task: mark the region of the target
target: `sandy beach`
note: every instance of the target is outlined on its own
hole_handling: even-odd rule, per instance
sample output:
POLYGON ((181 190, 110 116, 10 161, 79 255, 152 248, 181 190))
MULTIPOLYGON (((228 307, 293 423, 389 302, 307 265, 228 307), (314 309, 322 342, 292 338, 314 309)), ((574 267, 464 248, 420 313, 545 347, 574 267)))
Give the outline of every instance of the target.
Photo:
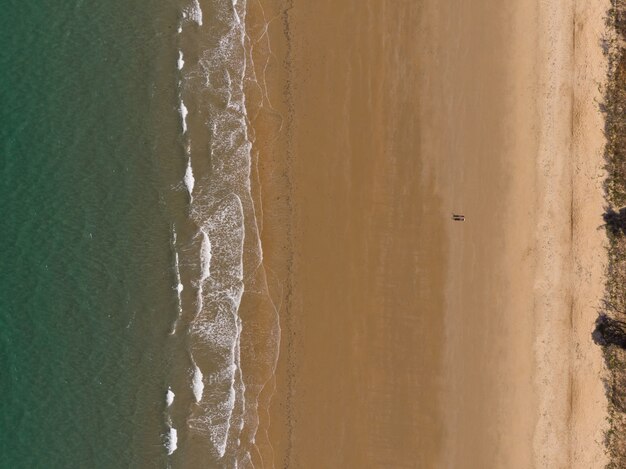
POLYGON ((602 442, 606 416, 601 351, 591 342, 591 332, 603 292, 605 256, 601 214, 603 207, 602 117, 598 109, 606 66, 600 45, 607 2, 458 1, 294 2, 257 2, 256 18, 265 18, 271 53, 266 72, 270 102, 258 122, 258 167, 264 260, 276 304, 280 304, 281 346, 274 382, 263 392, 270 411, 261 415, 255 467, 263 467, 576 468, 605 467, 602 442), (452 222, 451 212, 464 213, 466 222, 452 222))

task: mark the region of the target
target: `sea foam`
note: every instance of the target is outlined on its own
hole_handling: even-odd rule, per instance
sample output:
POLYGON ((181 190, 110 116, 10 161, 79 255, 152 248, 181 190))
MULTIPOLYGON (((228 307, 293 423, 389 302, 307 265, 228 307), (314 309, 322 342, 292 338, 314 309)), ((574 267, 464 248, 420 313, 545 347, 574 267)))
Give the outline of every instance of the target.
POLYGON ((192 0, 192 3, 183 10, 183 19, 188 19, 188 20, 196 23, 201 27, 203 23, 203 13, 198 0, 192 0))
POLYGON ((192 380, 192 389, 195 401, 198 403, 202 400, 204 390, 203 375, 200 369, 197 365, 194 365, 192 380))
POLYGON ((188 113, 188 110, 181 98, 179 109, 179 112, 181 116, 182 122, 182 131, 184 135, 187 131, 187 121, 186 121, 188 113))
POLYGON ((166 440, 165 445, 168 455, 172 454, 176 451, 178 438, 176 429, 170 426, 168 430, 168 434, 166 436, 166 440))
POLYGON ((185 61, 184 63, 183 53, 182 51, 178 51, 178 53, 177 66, 178 70, 182 70, 184 66, 185 61))
POLYGON ((237 7, 238 1, 236 0, 232 0, 233 10, 235 18, 237 22, 237 24, 241 25, 241 19, 237 11, 237 7))
POLYGON ((202 26, 203 22, 203 14, 198 0, 193 0, 192 5, 192 7, 190 15, 191 20, 195 22, 199 25, 202 26))
POLYGON ((169 386, 166 395, 166 403, 167 407, 170 407, 173 403, 175 398, 175 394, 171 389, 169 386))
POLYGON ((201 276, 200 281, 202 282, 209 278, 211 274, 212 245, 210 239, 208 235, 205 231, 201 229, 202 238, 201 251, 201 276))
MULTIPOLYGON (((246 388, 241 367, 242 318, 238 315, 244 291, 244 257, 246 261, 246 274, 254 276, 262 255, 256 224, 250 184, 252 142, 248 130, 244 84, 255 79, 253 66, 248 68, 247 60, 249 56, 245 28, 247 0, 211 1, 211 26, 214 21, 218 26, 206 31, 210 39, 196 63, 184 62, 186 93, 198 93, 199 112, 209 114, 205 121, 210 127, 208 168, 204 169, 189 212, 201 238, 193 243, 193 259, 188 259, 196 278, 192 283, 196 291, 196 310, 188 325, 188 336, 192 353, 191 388, 195 402, 187 423, 192 434, 210 441, 214 456, 228 458, 228 468, 250 459, 246 448, 259 427, 254 390, 250 404, 246 402, 246 388), (193 358, 203 365, 204 375, 193 358)), ((202 13, 196 0, 184 10, 182 25, 192 22, 202 25, 202 13)), ((194 127, 188 131, 194 139, 194 127)), ((254 291, 264 287, 254 284, 254 291)), ((184 119, 184 133, 188 128, 184 119)), ((194 153, 194 159, 202 155, 194 153)))
POLYGON ((184 288, 184 287, 181 281, 179 261, 179 254, 176 249, 176 247, 174 244, 174 268, 176 284, 175 289, 177 293, 178 304, 180 305, 182 303, 181 298, 181 294, 184 288))
POLYGON ((175 280, 176 284, 174 288, 177 294, 177 317, 171 329, 170 334, 175 334, 178 323, 182 315, 182 298, 181 294, 184 288, 181 278, 180 269, 179 255, 177 245, 177 233, 174 225, 172 225, 172 240, 171 242, 174 255, 174 270, 175 280))
POLYGON ((194 202, 193 201, 193 195, 192 195, 195 184, 195 180, 191 164, 191 159, 189 156, 187 163, 187 165, 184 177, 184 184, 190 197, 190 203, 194 202))
POLYGON ((238 401, 240 406, 244 405, 243 384, 239 370, 241 329, 241 321, 238 312, 244 290, 243 277, 243 266, 244 218, 242 202, 237 195, 231 193, 220 202, 205 220, 201 228, 202 242, 200 250, 201 272, 199 285, 205 287, 199 290, 203 292, 202 306, 190 324, 189 334, 198 350, 210 350, 215 357, 219 357, 219 371, 203 377, 203 395, 206 401, 211 403, 211 409, 207 408, 204 414, 191 418, 188 425, 196 431, 204 434, 209 438, 217 456, 222 457, 228 445, 228 436, 232 427, 240 429, 243 424, 238 417, 233 421, 233 414, 238 401))

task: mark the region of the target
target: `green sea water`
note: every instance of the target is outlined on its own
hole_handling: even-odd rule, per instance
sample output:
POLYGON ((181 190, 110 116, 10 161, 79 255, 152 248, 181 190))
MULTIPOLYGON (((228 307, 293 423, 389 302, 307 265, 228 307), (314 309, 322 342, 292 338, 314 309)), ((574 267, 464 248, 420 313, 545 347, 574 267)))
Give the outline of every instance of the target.
POLYGON ((64 0, 0 0, 0 385, 0 468, 87 468, 166 467, 163 445, 166 373, 173 365, 165 341, 176 312, 170 243, 172 213, 181 202, 172 187, 184 171, 184 161, 177 158, 176 132, 181 128, 176 110, 175 37, 180 7, 173 2, 150 0, 64 0))

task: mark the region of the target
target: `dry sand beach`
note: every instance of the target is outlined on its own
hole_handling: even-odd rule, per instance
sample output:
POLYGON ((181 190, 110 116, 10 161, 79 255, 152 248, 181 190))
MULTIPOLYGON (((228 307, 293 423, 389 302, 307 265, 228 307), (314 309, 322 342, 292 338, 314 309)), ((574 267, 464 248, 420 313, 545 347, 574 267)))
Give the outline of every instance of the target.
POLYGON ((252 3, 250 17, 269 28, 256 31, 260 53, 271 57, 263 66, 270 102, 252 123, 257 131, 259 205, 262 209, 264 261, 281 319, 281 345, 275 379, 261 397, 271 402, 268 414, 262 412, 255 467, 323 468, 579 468, 602 467, 607 463, 602 443, 606 417, 601 351, 591 341, 591 332, 603 292, 605 256, 601 217, 603 206, 602 117, 598 110, 607 66, 600 47, 607 1, 447 1, 294 0, 287 3, 267 0, 252 3), (451 212, 465 213, 465 223, 452 222, 451 212))

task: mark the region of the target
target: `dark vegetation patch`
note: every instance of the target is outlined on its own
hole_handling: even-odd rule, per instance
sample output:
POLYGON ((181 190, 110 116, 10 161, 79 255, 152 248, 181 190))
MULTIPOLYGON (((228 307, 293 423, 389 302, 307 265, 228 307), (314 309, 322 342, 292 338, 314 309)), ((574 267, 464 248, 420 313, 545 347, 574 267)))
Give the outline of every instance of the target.
POLYGON ((606 19, 607 23, 607 36, 603 42, 604 51, 608 59, 608 78, 603 102, 601 109, 605 117, 605 131, 606 139, 605 156, 607 175, 605 186, 607 206, 604 216, 605 228, 609 242, 606 290, 605 298, 592 335, 595 342, 601 346, 608 371, 605 381, 605 387, 608 399, 608 428, 605 434, 605 443, 610 459, 609 468, 626 468, 626 199, 626 0, 612 0, 606 19))

